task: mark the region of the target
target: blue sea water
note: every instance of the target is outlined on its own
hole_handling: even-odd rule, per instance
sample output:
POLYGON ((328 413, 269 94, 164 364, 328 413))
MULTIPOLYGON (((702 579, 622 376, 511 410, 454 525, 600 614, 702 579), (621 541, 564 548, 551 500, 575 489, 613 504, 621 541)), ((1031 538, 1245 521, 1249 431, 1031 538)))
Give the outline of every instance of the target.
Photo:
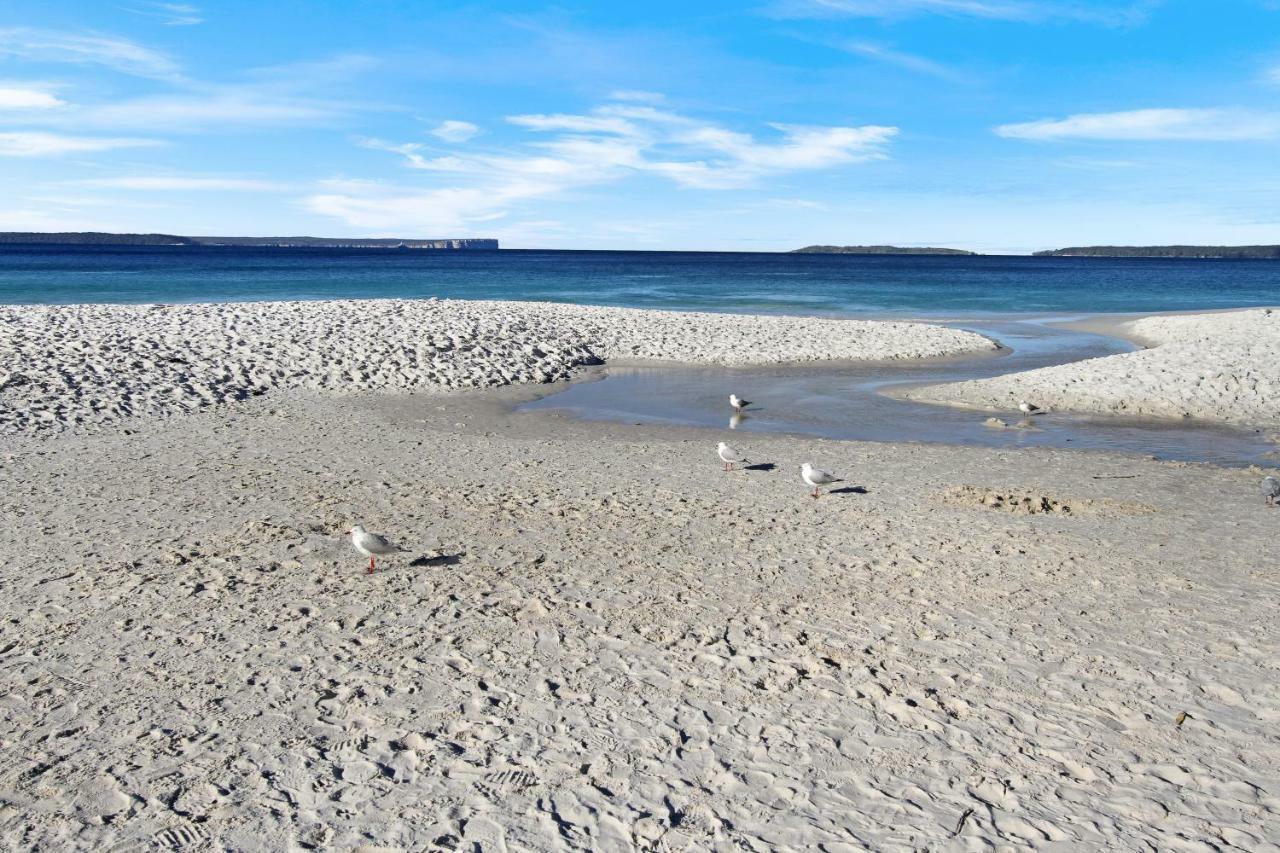
POLYGON ((639 423, 723 426, 725 388, 734 388, 763 403, 738 427, 744 431, 789 432, 847 439, 942 442, 1006 447, 1041 446, 1101 449, 1228 464, 1267 464, 1272 446, 1254 431, 1202 425, 1130 422, 1055 414, 1038 420, 1035 429, 994 431, 982 425, 986 415, 912 403, 879 393, 897 383, 953 381, 1127 351, 1133 345, 1103 336, 1054 330, 1044 320, 1092 314, 1216 309, 1280 304, 1280 262, 1183 259, 1044 258, 1003 256, 809 255, 762 253, 345 250, 215 247, 0 246, 0 304, 159 303, 364 298, 520 299, 668 309, 935 319, 990 335, 1006 345, 1006 356, 959 359, 940 364, 680 370, 663 368, 614 370, 600 382, 577 383, 521 408, 558 409, 581 418, 639 423))
POLYGON ((805 314, 945 316, 1032 314, 1039 315, 1214 309, 1280 303, 1280 261, 1253 260, 1049 258, 1004 256, 812 255, 753 253, 369 250, 185 247, 5 246, 0 246, 0 304, 108 302, 131 303, 408 297, 544 300, 633 307, 805 314))

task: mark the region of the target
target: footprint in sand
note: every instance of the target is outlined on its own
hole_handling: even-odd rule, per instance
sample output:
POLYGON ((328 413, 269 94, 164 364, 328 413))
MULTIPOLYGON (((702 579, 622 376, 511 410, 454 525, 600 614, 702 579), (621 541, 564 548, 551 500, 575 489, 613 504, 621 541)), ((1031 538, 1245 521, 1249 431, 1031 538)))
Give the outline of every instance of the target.
POLYGON ((198 824, 182 824, 163 829, 153 835, 152 839, 155 845, 167 850, 182 851, 198 847, 203 844, 209 836, 208 831, 198 824))

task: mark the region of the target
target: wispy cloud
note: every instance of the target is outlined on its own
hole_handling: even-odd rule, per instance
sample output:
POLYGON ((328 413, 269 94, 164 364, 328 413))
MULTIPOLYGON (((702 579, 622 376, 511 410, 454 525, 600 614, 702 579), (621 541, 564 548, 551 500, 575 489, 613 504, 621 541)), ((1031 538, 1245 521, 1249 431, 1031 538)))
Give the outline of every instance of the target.
POLYGON ((665 96, 661 93, 642 90, 615 90, 608 95, 609 99, 615 101, 622 101, 646 103, 660 103, 665 100, 665 96))
POLYGON ((765 176, 828 168, 882 158, 898 129, 878 126, 820 127, 774 124, 766 140, 709 122, 641 105, 614 102, 582 114, 526 114, 507 117, 510 123, 540 135, 526 145, 487 151, 436 150, 420 143, 394 143, 366 138, 361 145, 401 155, 409 167, 436 175, 449 184, 406 193, 398 187, 363 182, 334 184, 305 200, 309 209, 366 229, 460 229, 506 216, 518 203, 560 196, 571 190, 610 184, 633 176, 656 175, 689 189, 731 189, 752 186, 765 176))
POLYGON ((779 17, 807 18, 863 17, 893 20, 927 14, 1009 21, 1032 22, 1072 20, 1116 26, 1125 26, 1141 23, 1161 0, 1146 0, 1124 4, 1100 2, 1089 3, 1064 0, 780 0, 768 9, 770 13, 779 17))
POLYGON ((132 13, 160 20, 164 24, 168 26, 189 26, 203 23, 204 19, 200 9, 194 5, 182 3, 148 2, 143 1, 131 6, 121 8, 132 13))
POLYGON ((80 186, 100 188, 166 192, 175 191, 223 191, 258 192, 278 190, 285 186, 277 182, 260 180, 211 176, 171 175, 144 176, 121 176, 109 178, 87 179, 75 183, 80 186))
POLYGON ((466 142, 480 133, 480 128, 473 123, 457 120, 445 120, 429 131, 431 135, 450 143, 459 143, 466 142))
POLYGON ((123 38, 58 30, 26 27, 0 28, 0 56, 34 62, 70 63, 101 66, 123 73, 145 77, 170 78, 178 76, 179 69, 176 63, 166 55, 123 38))
POLYGON ((1154 141, 1169 140, 1231 141, 1266 140, 1280 138, 1280 113, 1262 112, 1238 109, 1144 109, 1131 111, 1073 115, 1063 119, 1045 119, 1028 122, 1002 125, 994 129, 996 134, 1006 138, 1043 141, 1072 140, 1154 141))
POLYGON ((0 86, 0 110, 39 110, 52 109, 66 106, 65 102, 44 90, 21 87, 0 86))
POLYGON ((71 153, 97 152, 123 148, 150 146, 162 144, 156 140, 127 138, 114 138, 71 136, 42 132, 2 132, 0 136, 0 156, 17 157, 31 157, 54 156, 71 153))
POLYGON ((949 66, 923 56, 897 50, 890 46, 870 41, 845 41, 836 43, 832 46, 843 51, 914 72, 952 81, 964 80, 964 75, 949 66))
POLYGON ((173 94, 146 96, 86 108, 75 114, 74 120, 79 126, 105 128, 144 128, 183 132, 193 132, 213 127, 264 127, 322 123, 356 110, 356 105, 276 93, 252 86, 209 86, 201 85, 189 91, 173 94))

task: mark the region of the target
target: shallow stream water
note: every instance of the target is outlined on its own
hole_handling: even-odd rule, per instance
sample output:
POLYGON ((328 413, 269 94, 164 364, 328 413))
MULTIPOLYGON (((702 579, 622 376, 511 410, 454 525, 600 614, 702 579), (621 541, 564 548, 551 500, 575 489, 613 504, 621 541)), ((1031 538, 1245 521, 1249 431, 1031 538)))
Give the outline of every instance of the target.
POLYGON ((980 378, 1131 351, 1135 346, 1121 339, 1049 325, 1045 318, 948 323, 992 337, 1006 348, 999 353, 919 362, 737 368, 673 366, 609 367, 603 379, 572 384, 565 390, 522 405, 523 411, 558 410, 584 420, 723 428, 727 440, 755 432, 795 433, 849 440, 940 443, 997 447, 1049 447, 1126 452, 1173 460, 1206 462, 1226 466, 1277 465, 1276 446, 1262 432, 1189 421, 1084 415, 1050 412, 1027 418, 1016 411, 993 412, 925 404, 883 393, 897 387, 980 378), (753 403, 742 417, 735 418, 726 398, 731 391, 753 403), (996 429, 985 423, 994 415, 1010 425, 996 429))

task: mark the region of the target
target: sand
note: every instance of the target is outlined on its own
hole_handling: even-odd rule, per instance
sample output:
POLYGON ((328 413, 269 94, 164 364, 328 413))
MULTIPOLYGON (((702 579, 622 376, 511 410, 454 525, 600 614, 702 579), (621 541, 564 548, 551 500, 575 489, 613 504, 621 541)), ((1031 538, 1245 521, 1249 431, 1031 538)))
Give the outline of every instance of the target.
POLYGON ((7 535, 1 542, 0 848, 13 849, 349 850, 1274 849, 1280 844, 1280 633, 1273 537, 1280 510, 1264 508, 1255 473, 1086 453, 863 444, 740 434, 733 442, 762 468, 724 473, 714 451, 720 432, 577 424, 549 415, 510 415, 506 406, 527 388, 448 395, 285 391, 179 418, 136 418, 124 429, 5 439, 0 485, 7 535), (356 520, 412 549, 371 575, 340 532, 356 520), (847 478, 838 492, 811 500, 796 470, 807 460, 847 478))
MULTIPOLYGON (((769 359, 917 357, 992 346, 984 338, 927 326, 586 309, 563 306, 388 301, 323 305, 5 308, 0 565, 0 848, 20 850, 732 850, 1277 849, 1280 845, 1280 631, 1274 533, 1280 510, 1263 506, 1259 473, 1092 453, 856 443, 744 433, 731 438, 755 466, 725 473, 714 449, 722 431, 576 423, 552 413, 513 414, 512 405, 594 360, 645 358, 742 364, 769 359), (342 532, 356 522, 409 548, 371 575, 342 532), (846 480, 815 501, 798 475, 806 460, 846 480)), ((1210 359, 1232 346, 1248 355, 1235 371, 1254 371, 1262 354, 1246 340, 1272 321, 1258 311, 1212 333, 1197 319, 1137 325, 1167 343, 1140 355, 1166 367, 1170 395, 1199 386, 1171 371, 1185 342, 1210 359)))
POLYGON ((619 358, 733 365, 839 359, 884 360, 924 358, 995 349, 994 342, 971 332, 923 324, 636 310, 541 303, 420 300, 151 305, 0 306, 0 435, 108 427, 135 416, 164 417, 295 388, 351 393, 372 390, 450 390, 562 381, 581 367, 619 358))
POLYGON ((1271 308, 1217 313, 1160 315, 1123 322, 1116 331, 1149 347, 1143 350, 987 379, 910 389, 899 393, 921 401, 1016 411, 1020 399, 1050 410, 1176 418, 1196 418, 1254 427, 1280 425, 1280 312, 1271 308))

